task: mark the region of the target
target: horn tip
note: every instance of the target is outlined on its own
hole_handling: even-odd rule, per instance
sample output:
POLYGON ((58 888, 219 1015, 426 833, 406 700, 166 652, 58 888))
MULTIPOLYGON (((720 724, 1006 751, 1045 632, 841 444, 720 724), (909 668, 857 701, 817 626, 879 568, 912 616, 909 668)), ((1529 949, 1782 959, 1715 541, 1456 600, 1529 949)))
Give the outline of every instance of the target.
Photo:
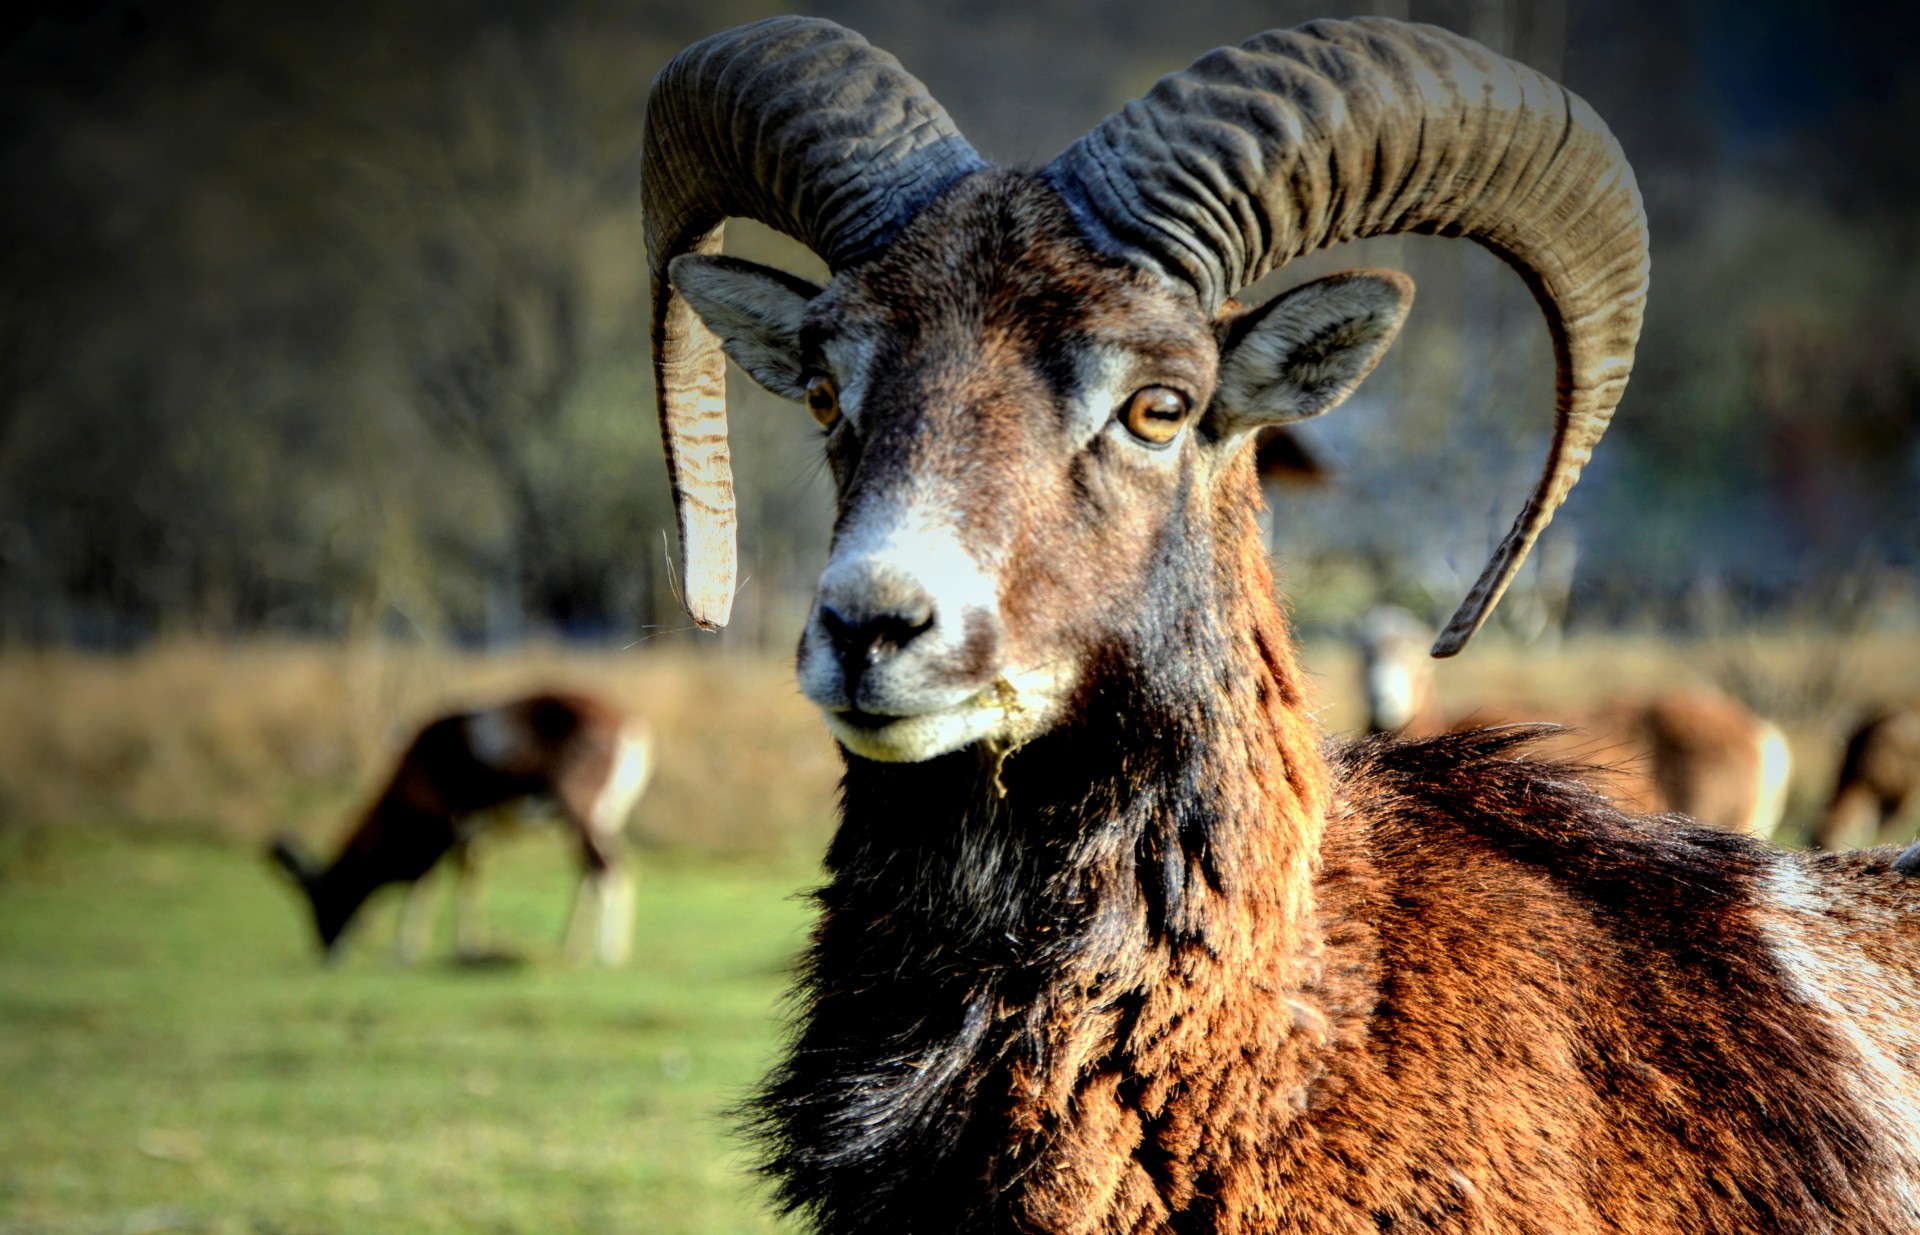
POLYGON ((1436 638, 1430 649, 1430 656, 1435 659, 1451 658, 1462 652, 1484 624, 1494 605, 1482 593, 1482 589, 1476 588, 1455 612, 1436 638))
POLYGON ((730 621, 731 595, 722 599, 687 597, 685 607, 690 617, 699 629, 710 633, 717 632, 730 621))
POLYGON ((1453 657, 1462 651, 1475 633, 1474 629, 1458 629, 1459 621, 1457 617, 1436 639, 1430 650, 1430 657, 1437 659, 1444 659, 1453 657))
POLYGON ((692 620, 703 631, 716 632, 726 625, 730 619, 734 592, 731 579, 702 579, 690 571, 683 601, 684 607, 692 620))

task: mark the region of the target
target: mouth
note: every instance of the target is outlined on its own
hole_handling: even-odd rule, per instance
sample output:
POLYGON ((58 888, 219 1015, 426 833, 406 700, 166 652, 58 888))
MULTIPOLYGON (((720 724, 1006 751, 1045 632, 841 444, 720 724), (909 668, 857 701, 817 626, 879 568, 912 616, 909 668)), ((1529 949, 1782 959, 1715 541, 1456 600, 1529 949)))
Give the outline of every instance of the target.
POLYGON ((912 718, 868 712, 855 708, 850 708, 843 711, 829 713, 830 717, 842 724, 864 731, 875 731, 905 719, 912 718))
POLYGON ((1049 728, 1064 692, 1058 674, 1043 671, 998 677, 989 686, 951 704, 910 715, 893 715, 852 708, 822 709, 829 730, 850 753, 877 762, 916 762, 931 759, 982 741, 1018 745, 1049 728))

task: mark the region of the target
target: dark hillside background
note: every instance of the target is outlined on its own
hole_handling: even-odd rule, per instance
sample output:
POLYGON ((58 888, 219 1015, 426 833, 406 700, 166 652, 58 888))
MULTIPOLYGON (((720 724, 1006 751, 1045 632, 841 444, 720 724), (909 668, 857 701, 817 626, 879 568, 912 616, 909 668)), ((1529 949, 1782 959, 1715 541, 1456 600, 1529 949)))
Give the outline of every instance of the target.
MULTIPOLYGON (((192 2, 33 6, 6 19, 0 53, 0 640, 129 647, 161 634, 416 634, 499 644, 537 633, 626 642, 684 633, 667 564, 671 531, 647 378, 636 146, 648 80, 672 52, 713 30, 786 10, 757 0, 542 0, 538 2, 291 5, 192 2)), ((1210 47, 1315 17, 1381 13, 1448 25, 1561 78, 1608 118, 1638 169, 1656 252, 1650 317, 1635 380, 1613 430, 1505 620, 1523 635, 1573 624, 1678 626, 1776 620, 1914 625, 1920 536, 1920 142, 1920 5, 1756 5, 1725 0, 1389 0, 1388 4, 1003 0, 928 5, 826 0, 811 9, 861 30, 927 82, 984 154, 1041 163, 1106 113, 1210 47)), ((1381 597, 1431 611, 1454 601, 1517 505, 1543 450, 1551 381, 1545 334, 1519 280, 1473 246, 1408 238, 1347 247, 1284 270, 1274 286, 1355 264, 1405 267, 1422 289, 1405 337, 1359 397, 1310 431, 1340 473, 1328 488, 1276 493, 1275 542, 1303 626, 1334 627, 1381 597)), ((827 499, 807 418, 738 383, 734 400, 746 589, 722 647, 786 645, 825 549, 827 499)), ((809 256, 758 229, 736 226, 737 251, 819 273, 809 256)))

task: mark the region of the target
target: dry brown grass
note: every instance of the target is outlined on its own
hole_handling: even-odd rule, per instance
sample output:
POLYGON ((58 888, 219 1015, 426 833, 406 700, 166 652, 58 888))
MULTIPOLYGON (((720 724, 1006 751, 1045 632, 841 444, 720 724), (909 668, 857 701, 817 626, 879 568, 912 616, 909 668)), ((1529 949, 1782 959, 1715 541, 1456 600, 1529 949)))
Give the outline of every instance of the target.
MULTIPOLYGON (((176 642, 127 658, 52 651, 0 653, 0 822, 43 827, 82 824, 182 829, 254 840, 288 829, 318 841, 340 831, 419 722, 443 710, 542 687, 578 687, 603 693, 653 720, 663 744, 662 770, 637 811, 632 831, 641 843, 786 857, 817 853, 829 833, 838 760, 813 711, 797 693, 790 664, 657 651, 600 653, 544 646, 494 656, 380 643, 345 645, 176 642)), ((1487 643, 1441 669, 1441 690, 1450 708, 1500 699, 1536 700, 1543 710, 1688 683, 1719 685, 1781 723, 1793 744, 1798 767, 1788 827, 1802 825, 1823 797, 1846 728, 1865 706, 1898 698, 1920 698, 1919 632, 1847 638, 1753 634, 1685 645, 1638 637, 1581 638, 1549 651, 1487 643)), ((1304 649, 1319 686, 1323 721, 1337 733, 1361 722, 1352 650, 1329 642, 1304 649)))
POLYGON ((636 812, 631 830, 641 843, 784 855, 817 848, 828 833, 838 762, 810 706, 798 696, 790 665, 678 653, 598 653, 541 646, 495 656, 389 645, 240 644, 180 642, 127 658, 51 652, 0 654, 0 818, 31 826, 79 824, 187 829, 254 840, 285 830, 319 840, 340 832, 421 722, 445 710, 551 686, 592 690, 651 720, 663 748, 659 772, 636 812))

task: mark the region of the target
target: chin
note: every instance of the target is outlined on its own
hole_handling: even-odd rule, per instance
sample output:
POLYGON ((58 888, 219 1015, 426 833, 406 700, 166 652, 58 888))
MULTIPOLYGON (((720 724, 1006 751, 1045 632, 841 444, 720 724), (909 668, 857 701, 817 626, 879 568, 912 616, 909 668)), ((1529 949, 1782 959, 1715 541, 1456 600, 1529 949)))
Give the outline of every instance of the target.
POLYGON ((890 717, 821 709, 832 736, 852 755, 877 762, 906 763, 926 761, 981 743, 1009 750, 1038 736, 1054 725, 1068 692, 1068 676, 1049 669, 1002 675, 985 688, 953 704, 915 714, 890 717))

